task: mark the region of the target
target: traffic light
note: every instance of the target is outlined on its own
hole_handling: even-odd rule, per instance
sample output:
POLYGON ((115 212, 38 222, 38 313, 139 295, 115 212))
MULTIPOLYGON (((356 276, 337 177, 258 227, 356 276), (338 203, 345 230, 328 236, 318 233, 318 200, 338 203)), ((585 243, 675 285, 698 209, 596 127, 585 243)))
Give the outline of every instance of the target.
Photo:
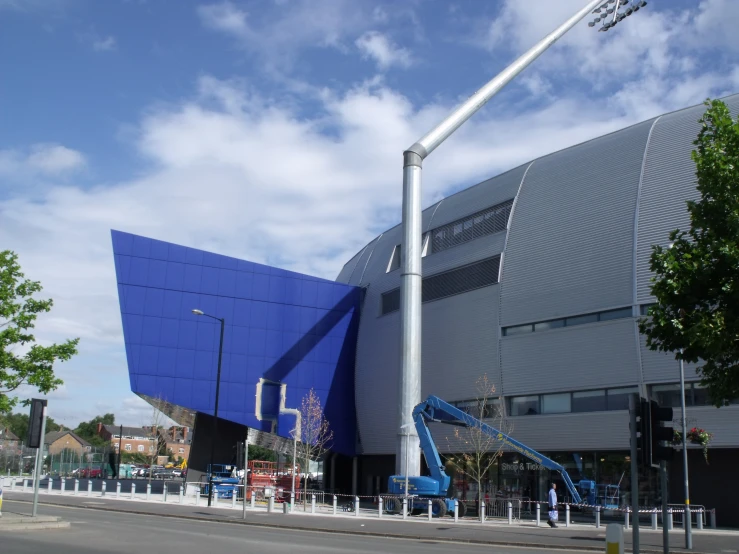
POLYGON ((649 415, 650 408, 649 403, 645 398, 638 398, 635 404, 635 418, 636 424, 635 433, 631 433, 632 440, 636 436, 637 460, 640 467, 648 467, 651 463, 649 415))
POLYGON ((649 423, 650 431, 651 461, 652 465, 658 465, 660 461, 669 461, 673 458, 674 451, 671 445, 675 433, 671 424, 673 419, 673 409, 670 407, 662 407, 655 401, 651 401, 650 406, 650 419, 649 423), (669 444, 664 445, 665 442, 669 444))

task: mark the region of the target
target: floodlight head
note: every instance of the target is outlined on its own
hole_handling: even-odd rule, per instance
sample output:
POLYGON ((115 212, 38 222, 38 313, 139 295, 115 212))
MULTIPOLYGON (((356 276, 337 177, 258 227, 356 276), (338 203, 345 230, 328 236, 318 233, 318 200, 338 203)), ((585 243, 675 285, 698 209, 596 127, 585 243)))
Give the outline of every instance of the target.
POLYGON ((193 309, 192 312, 195 315, 204 315, 204 312, 198 309, 193 309))
POLYGON ((594 27, 597 21, 599 21, 599 19, 597 19, 597 20, 589 22, 588 25, 590 27, 594 27))

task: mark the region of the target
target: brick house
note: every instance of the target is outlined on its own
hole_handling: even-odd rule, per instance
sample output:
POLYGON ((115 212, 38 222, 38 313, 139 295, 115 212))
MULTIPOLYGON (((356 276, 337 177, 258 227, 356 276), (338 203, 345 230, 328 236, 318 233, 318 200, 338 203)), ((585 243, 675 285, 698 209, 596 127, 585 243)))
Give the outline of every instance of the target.
POLYGON ((159 430, 159 436, 160 444, 164 444, 164 450, 170 457, 172 461, 182 458, 188 461, 189 457, 192 439, 189 427, 172 426, 168 429, 163 428, 159 430))
POLYGON ((0 427, 0 450, 10 450, 14 451, 18 450, 21 445, 20 439, 6 427, 0 427))
POLYGON ((68 430, 63 430, 46 434, 44 443, 48 448, 48 453, 52 455, 58 454, 64 450, 71 450, 81 455, 91 451, 91 445, 73 432, 68 430))
POLYGON ((140 453, 146 456, 151 456, 155 450, 156 442, 149 429, 138 427, 132 427, 113 425, 105 425, 99 422, 97 432, 100 437, 109 442, 114 451, 118 453, 119 443, 123 452, 140 453))

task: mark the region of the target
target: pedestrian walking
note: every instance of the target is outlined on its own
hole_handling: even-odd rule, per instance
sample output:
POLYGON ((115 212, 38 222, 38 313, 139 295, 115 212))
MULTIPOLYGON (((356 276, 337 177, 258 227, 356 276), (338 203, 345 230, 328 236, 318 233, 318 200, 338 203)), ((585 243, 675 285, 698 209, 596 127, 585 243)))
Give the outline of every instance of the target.
POLYGON ((558 521, 557 500, 556 488, 556 484, 552 483, 548 498, 549 510, 549 514, 548 524, 553 528, 557 528, 556 521, 558 521))

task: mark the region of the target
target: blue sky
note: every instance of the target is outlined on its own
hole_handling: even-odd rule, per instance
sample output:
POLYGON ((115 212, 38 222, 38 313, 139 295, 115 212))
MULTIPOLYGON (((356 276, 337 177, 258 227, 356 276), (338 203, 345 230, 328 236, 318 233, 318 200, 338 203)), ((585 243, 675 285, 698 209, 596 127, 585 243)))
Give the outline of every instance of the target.
MULTIPOLYGON (((518 55, 581 7, 586 0, 408 1, 333 0, 187 1, 177 0, 0 0, 0 247, 16 250, 29 277, 41 280, 57 307, 39 326, 37 336, 44 343, 80 335, 82 353, 71 362, 56 367, 66 386, 51 395, 51 415, 70 425, 112 409, 125 424, 143 424, 149 409, 129 391, 109 234, 115 228, 329 278, 371 238, 400 220, 401 152, 518 55)), ((650 0, 648 7, 607 33, 596 33, 584 21, 507 88, 427 160, 424 187, 425 204, 537 157, 666 112, 739 90, 739 36, 735 32, 739 3, 732 0, 650 0)))

